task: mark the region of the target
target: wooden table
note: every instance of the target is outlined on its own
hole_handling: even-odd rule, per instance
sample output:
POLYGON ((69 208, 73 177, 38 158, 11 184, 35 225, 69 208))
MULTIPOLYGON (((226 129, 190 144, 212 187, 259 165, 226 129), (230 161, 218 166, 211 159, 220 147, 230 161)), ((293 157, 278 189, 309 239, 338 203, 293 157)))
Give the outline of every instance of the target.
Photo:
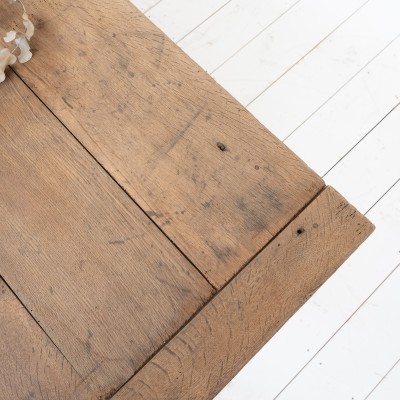
MULTIPOLYGON (((35 50, 33 61, 16 67, 1 86, 0 129, 0 398, 5 400, 48 399, 200 399, 211 399, 370 234, 373 226, 254 118, 126 0, 24 0, 38 29, 32 43, 35 50)), ((6 22, 10 12, 5 2, 0 4, 0 28, 6 22)))

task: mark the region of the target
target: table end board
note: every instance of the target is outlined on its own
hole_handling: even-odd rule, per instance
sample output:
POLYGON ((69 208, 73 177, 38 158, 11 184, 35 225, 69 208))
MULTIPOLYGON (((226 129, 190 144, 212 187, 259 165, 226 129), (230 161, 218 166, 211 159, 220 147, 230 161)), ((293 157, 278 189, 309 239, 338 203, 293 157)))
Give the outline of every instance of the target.
POLYGON ((329 186, 302 212, 246 267, 230 282, 164 347, 114 396, 112 400, 211 400, 337 269, 374 230, 374 226, 339 194, 329 186))

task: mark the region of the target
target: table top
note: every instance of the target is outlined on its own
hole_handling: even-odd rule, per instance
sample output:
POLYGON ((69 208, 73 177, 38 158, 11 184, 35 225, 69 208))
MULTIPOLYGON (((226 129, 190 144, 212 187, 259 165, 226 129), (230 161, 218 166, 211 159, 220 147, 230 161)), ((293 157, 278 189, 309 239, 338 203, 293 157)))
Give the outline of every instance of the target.
MULTIPOLYGON (((373 230, 372 225, 262 125, 126 0, 73 2, 66 0, 43 2, 25 1, 38 28, 31 45, 36 50, 32 62, 17 66, 0 88, 3 100, 1 110, 0 245, 1 313, 0 335, 4 344, 0 352, 8 361, 0 366, 0 388, 11 399, 25 399, 28 393, 51 399, 60 393, 67 398, 127 398, 198 399, 211 398, 339 266, 373 230)), ((0 16, 8 13, 0 4, 0 16)))

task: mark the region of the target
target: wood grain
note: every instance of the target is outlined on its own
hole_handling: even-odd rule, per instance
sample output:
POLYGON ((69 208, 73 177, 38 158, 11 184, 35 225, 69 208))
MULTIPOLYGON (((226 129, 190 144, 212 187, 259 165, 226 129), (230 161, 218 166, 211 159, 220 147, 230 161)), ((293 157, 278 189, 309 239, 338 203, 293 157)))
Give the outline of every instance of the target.
POLYGON ((102 394, 112 391, 126 381, 203 303, 212 294, 212 288, 198 272, 176 249, 153 223, 111 179, 15 75, 11 74, 1 88, 2 104, 0 111, 0 273, 80 375, 102 394))
MULTIPOLYGON (((26 5, 32 12, 38 30, 31 44, 36 49, 32 62, 17 66, 17 72, 83 144, 216 287, 221 287, 301 209, 324 187, 323 181, 266 129, 132 5, 126 0, 25 0, 26 5)), ((0 22, 6 20, 8 8, 0 3, 0 22)))
POLYGON ((0 398, 6 400, 51 399, 51 400, 62 399, 87 400, 93 398, 79 376, 68 362, 49 339, 6 285, 0 277, 0 398))
POLYGON ((287 320, 362 242, 373 230, 373 225, 331 188, 327 189, 308 207, 275 239, 187 325, 114 396, 112 400, 153 400, 201 400, 212 399, 244 365, 277 331, 287 320))

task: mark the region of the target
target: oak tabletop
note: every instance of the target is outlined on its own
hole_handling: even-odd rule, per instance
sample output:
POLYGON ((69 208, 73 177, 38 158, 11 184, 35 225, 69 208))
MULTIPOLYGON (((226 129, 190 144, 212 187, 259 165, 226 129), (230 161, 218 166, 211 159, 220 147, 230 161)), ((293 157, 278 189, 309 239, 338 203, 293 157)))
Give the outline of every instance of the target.
MULTIPOLYGON (((0 87, 2 102, 0 110, 0 283, 0 356, 0 392, 5 394, 5 400, 33 398, 110 399, 211 399, 309 297, 373 231, 373 225, 332 188, 326 188, 323 180, 248 112, 127 0, 43 0, 24 1, 38 29, 32 41, 34 57, 29 63, 15 66, 0 87)), ((10 11, 0 2, 0 28, 10 11)))

